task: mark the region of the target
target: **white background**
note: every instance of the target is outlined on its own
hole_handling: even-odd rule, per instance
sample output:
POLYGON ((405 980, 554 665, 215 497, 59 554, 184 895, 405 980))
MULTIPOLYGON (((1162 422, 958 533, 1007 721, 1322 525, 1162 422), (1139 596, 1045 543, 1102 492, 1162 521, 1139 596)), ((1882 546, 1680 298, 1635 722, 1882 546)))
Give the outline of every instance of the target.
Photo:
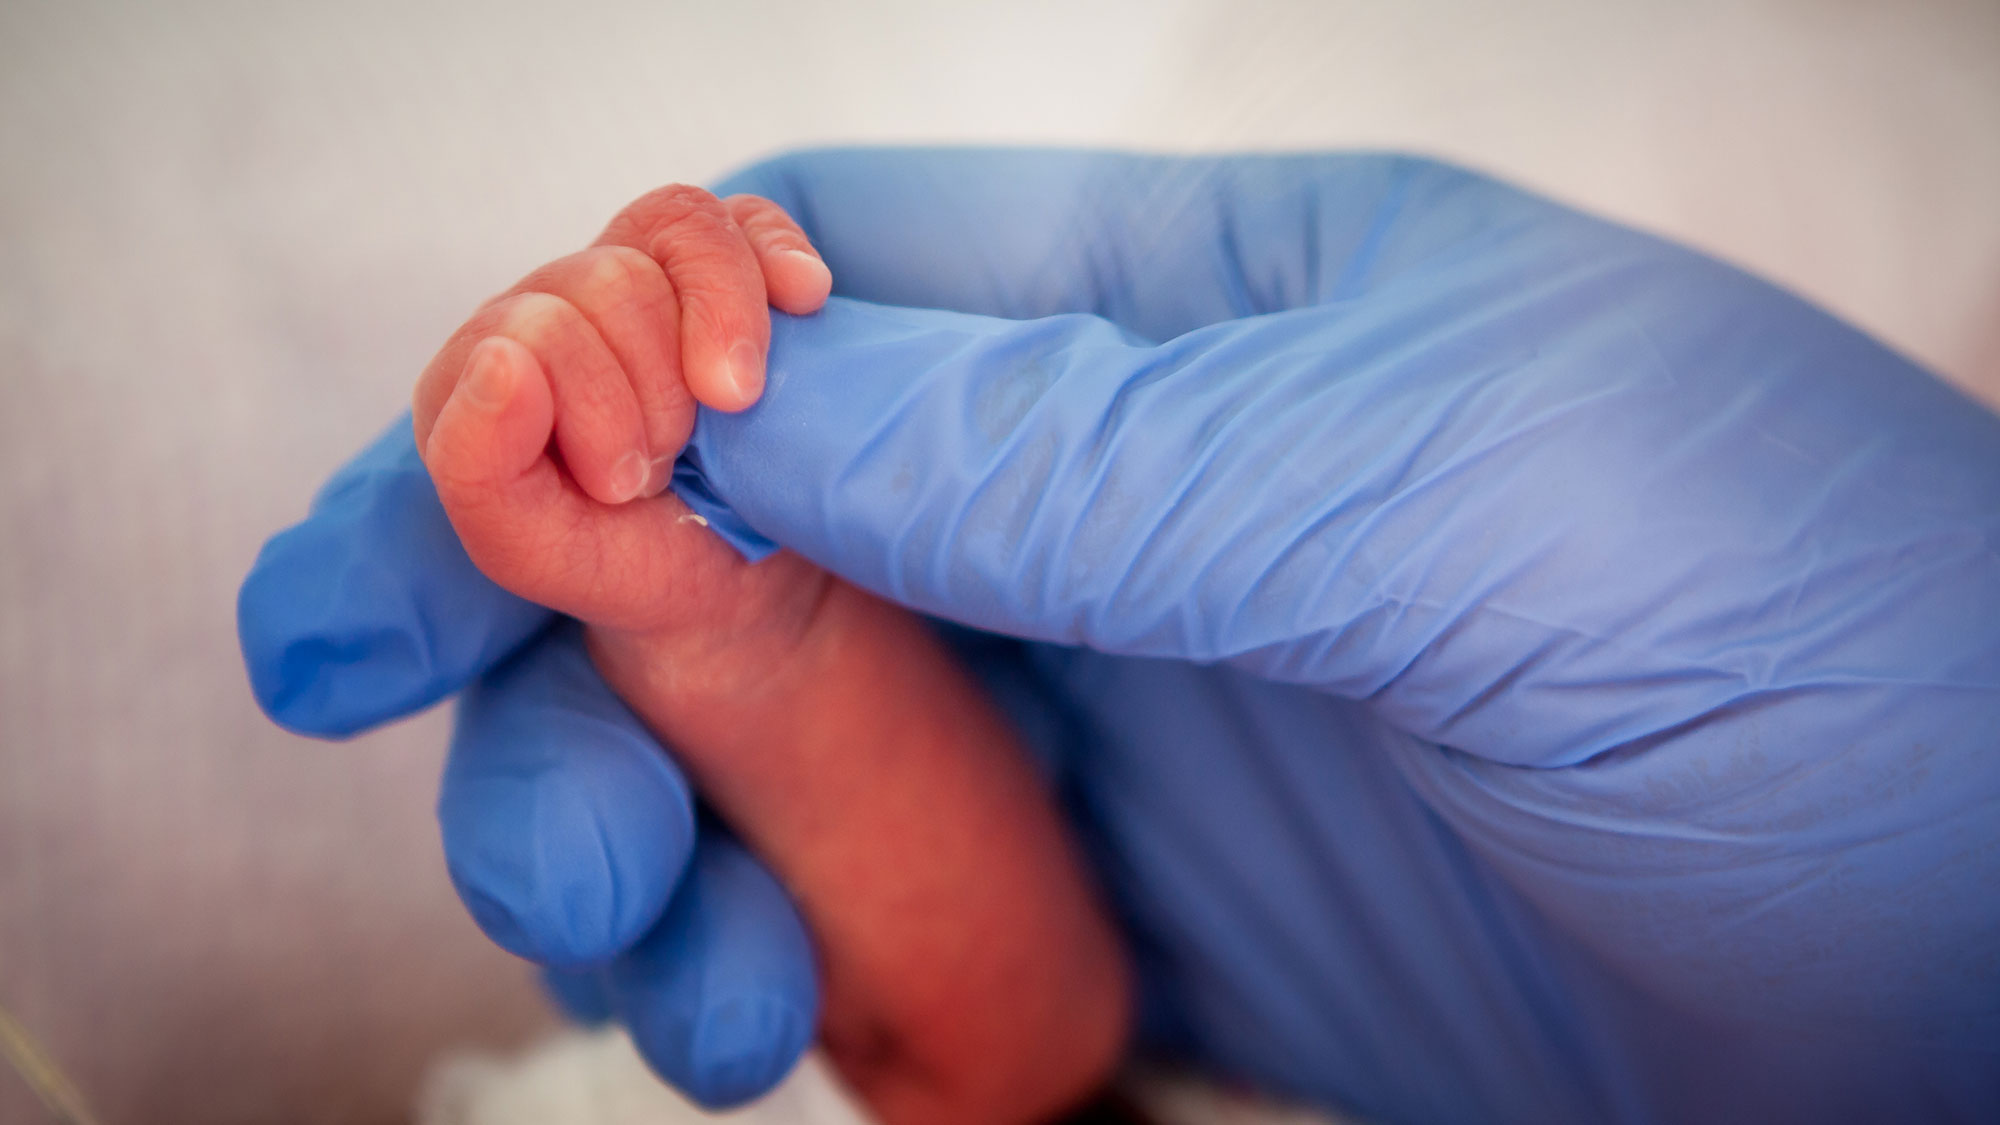
MULTIPOLYGON (((233 592, 263 536, 301 513, 312 485, 398 410, 422 361, 475 302, 536 264, 584 243, 623 201, 663 181, 702 180, 787 145, 844 141, 1045 142, 1173 149, 1393 147, 1446 155, 1720 254, 1801 290, 1990 400, 2000 401, 2000 2, 1782 0, 1658 3, 1298 2, 697 4, 107 3, 0 3, 0 1000, 44 1035, 112 1122, 386 1120, 439 1042, 514 1040, 541 1018, 522 967, 484 945, 449 894, 430 817, 444 724, 437 715, 345 746, 316 745, 270 728, 250 704, 233 640, 233 592)), ((21 1092, 0 1072, 0 1120, 30 1120, 21 1092)))

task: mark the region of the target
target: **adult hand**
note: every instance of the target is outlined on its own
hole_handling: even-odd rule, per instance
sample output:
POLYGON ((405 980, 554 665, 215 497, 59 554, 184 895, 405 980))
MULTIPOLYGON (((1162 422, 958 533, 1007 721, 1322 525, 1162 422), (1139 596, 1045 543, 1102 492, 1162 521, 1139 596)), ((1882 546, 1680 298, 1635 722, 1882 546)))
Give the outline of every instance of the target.
MULTIPOLYGON (((987 632, 963 636, 966 656, 1056 769, 1140 955, 1152 1044, 1283 1092, 1394 1119, 1880 1116, 1914 1107, 1974 1116, 2000 1108, 1999 763, 1990 752, 2000 696, 2000 421, 1826 315, 1716 263, 1438 164, 1375 157, 1187 159, 964 152, 814 154, 767 163, 728 185, 786 205, 828 257, 840 297, 820 317, 776 324, 766 399, 749 413, 700 422, 680 486, 743 545, 774 540, 900 602, 987 632)), ((480 917, 532 918, 515 949, 557 944, 551 902, 626 908, 591 955, 627 948, 677 871, 633 794, 673 808, 663 768, 580 668, 529 668, 468 700, 442 804, 453 867, 480 917), (565 675, 527 765, 486 749, 472 714, 565 675), (481 909, 478 853, 548 860, 481 909), (496 826, 472 845, 452 827, 457 806, 496 826), (618 751, 566 754, 572 728, 618 751), (658 772, 645 791, 619 773, 658 772)), ((333 642, 263 681, 266 701, 343 699, 322 729, 358 726, 454 689, 540 624, 470 576, 441 599, 414 547, 449 531, 405 498, 410 523, 385 540, 317 516, 292 533, 367 544, 379 583, 311 629, 259 630, 301 566, 274 545, 245 589, 245 635, 254 675, 303 638, 333 642)), ((687 1012, 687 995, 657 988, 627 1013, 687 1012)), ((714 951, 693 943, 650 969, 688 974, 714 951)))

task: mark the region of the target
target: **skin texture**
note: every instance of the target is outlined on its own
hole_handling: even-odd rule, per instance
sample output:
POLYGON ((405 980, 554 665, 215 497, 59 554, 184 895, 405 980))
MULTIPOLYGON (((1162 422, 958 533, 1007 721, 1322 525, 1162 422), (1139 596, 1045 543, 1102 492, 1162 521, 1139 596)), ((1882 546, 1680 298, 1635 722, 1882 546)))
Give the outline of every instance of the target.
POLYGON ((415 393, 416 438, 452 522, 474 561, 500 586, 585 621, 591 654, 620 696, 669 745, 710 802, 791 889, 816 936, 825 988, 820 1037, 842 1074, 886 1123, 1046 1120, 1090 1093, 1116 1064, 1129 1029, 1129 981, 1115 935, 1092 896, 1050 801, 1007 725, 917 619, 785 552, 750 566, 663 491, 674 458, 691 431, 696 403, 731 411, 753 404, 762 387, 769 306, 808 314, 826 300, 832 278, 790 218, 768 201, 674 186, 648 194, 618 215, 595 246, 547 265, 477 310, 427 368, 415 393))

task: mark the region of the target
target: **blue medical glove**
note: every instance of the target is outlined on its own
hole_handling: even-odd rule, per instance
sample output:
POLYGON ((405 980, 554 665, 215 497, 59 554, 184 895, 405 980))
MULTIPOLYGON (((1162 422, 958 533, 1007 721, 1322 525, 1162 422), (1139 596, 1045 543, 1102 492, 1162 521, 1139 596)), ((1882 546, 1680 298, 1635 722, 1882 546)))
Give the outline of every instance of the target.
MULTIPOLYGON (((739 419, 704 419, 689 479, 765 534, 914 606, 1044 645, 967 635, 964 652, 1060 776, 1141 958, 1153 1043, 1279 1090, 1396 1119, 1821 1116, 1990 1112, 1995 1105, 1994 767, 1981 757, 1994 705, 1996 423, 1837 323, 1721 267, 1446 168, 1383 158, 1156 160, 1074 154, 856 153, 779 160, 729 186, 771 195, 806 221, 847 296, 1021 316, 1098 313, 1026 325, 848 304, 778 330, 767 401, 739 419)), ((576 879, 615 896, 618 866, 576 879)))
POLYGON ((450 875, 473 917, 500 946, 549 967, 550 989, 567 1010, 589 1022, 624 1015, 640 1051, 662 1076, 703 1104, 726 1107, 762 1093, 785 1074, 812 1038, 818 988, 804 927, 781 887, 718 828, 698 825, 689 786, 658 745, 594 672, 575 626, 497 588, 475 569, 453 533, 417 454, 407 415, 329 481, 305 521, 267 542, 239 595, 239 632, 254 691, 268 714, 291 730, 341 737, 416 711, 464 688, 437 807, 450 875))
POLYGON ((2000 1115, 2000 420, 1849 327, 1731 268, 1444 166, 1379 158, 1184 161, 1058 156, 848 154, 804 158, 750 183, 806 218, 848 296, 1042 318, 1003 321, 846 302, 779 328, 767 398, 750 414, 704 418, 690 453, 708 488, 761 534, 905 605, 991 632, 1048 643, 1017 655, 1048 718, 1023 726, 1053 739, 1105 878, 1147 954, 1154 1026, 1196 1057, 1273 1088, 1391 1119, 2000 1115))

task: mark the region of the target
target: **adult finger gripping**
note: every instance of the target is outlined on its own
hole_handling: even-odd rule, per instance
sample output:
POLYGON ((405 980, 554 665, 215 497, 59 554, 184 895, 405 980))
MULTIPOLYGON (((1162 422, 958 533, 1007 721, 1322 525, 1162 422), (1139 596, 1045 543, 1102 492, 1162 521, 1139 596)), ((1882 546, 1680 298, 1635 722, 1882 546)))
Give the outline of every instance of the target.
POLYGON ((1363 705, 1392 737, 1399 775, 1505 890, 1640 995, 1686 1017, 1782 1045, 1793 1065, 1850 1092, 1948 1088, 1957 1105, 1995 1105, 2000 1013, 1991 944, 2000 916, 1992 894, 2000 765, 1990 752, 2000 701, 2000 632, 1971 623, 2000 621, 2000 420, 1891 352, 1794 298, 1717 263, 1445 168, 1408 163, 1354 262, 1321 262, 1299 305, 1154 340, 1105 318, 1071 314, 1020 322, 836 301, 818 318, 777 323, 766 400, 745 416, 704 418, 685 458, 728 516, 895 601, 986 630, 1110 654, 1219 664, 1363 705))
MULTIPOLYGON (((973 635, 961 652, 1057 773, 1140 958, 1149 1048, 1308 1099, 1393 1119, 1683 1120, 1991 1116, 2000 1110, 1996 967, 1994 694, 2000 428, 1991 415, 1827 316, 1730 269, 1455 169, 1393 157, 1148 158, 1106 154, 929 150, 804 153, 756 166, 721 189, 766 195, 801 220, 840 281, 826 314, 774 324, 766 398, 742 416, 702 415, 673 487, 741 547, 783 542, 860 584, 946 617, 1050 644, 973 635)), ((243 589, 243 645, 261 700, 300 729, 351 732, 431 702, 503 659, 547 620, 478 577, 445 524, 403 426, 335 479, 307 522, 273 540, 243 589)), ((611 897, 648 843, 615 863, 566 865, 571 893, 611 897)), ((598 776, 587 757, 548 760, 544 777, 598 776)), ((519 823, 518 802, 490 807, 496 825, 519 823)), ((581 708, 575 723, 631 721, 581 708)))

